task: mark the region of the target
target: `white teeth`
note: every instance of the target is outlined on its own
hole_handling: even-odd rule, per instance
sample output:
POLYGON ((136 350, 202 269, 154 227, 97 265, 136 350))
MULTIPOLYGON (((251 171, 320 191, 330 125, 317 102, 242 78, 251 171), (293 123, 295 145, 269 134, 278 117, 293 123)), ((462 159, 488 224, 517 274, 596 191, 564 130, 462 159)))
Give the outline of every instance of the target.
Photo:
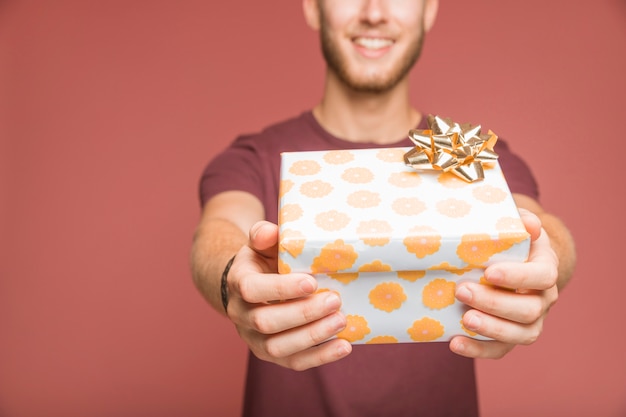
POLYGON ((388 39, 376 38, 365 38, 361 37, 355 39, 355 43, 368 49, 375 50, 384 48, 390 46, 394 42, 388 39))

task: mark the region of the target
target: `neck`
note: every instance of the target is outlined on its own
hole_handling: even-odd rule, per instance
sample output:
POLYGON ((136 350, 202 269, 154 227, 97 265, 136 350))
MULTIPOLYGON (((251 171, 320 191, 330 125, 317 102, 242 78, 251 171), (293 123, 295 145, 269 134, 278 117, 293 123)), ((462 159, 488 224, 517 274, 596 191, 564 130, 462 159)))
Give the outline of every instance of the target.
POLYGON ((381 93, 369 93, 357 92, 348 87, 330 74, 327 74, 323 99, 313 110, 313 114, 321 125, 330 133, 339 138, 354 142, 366 142, 382 144, 393 143, 407 136, 409 130, 416 127, 421 119, 421 114, 410 105, 409 97, 408 76, 389 91, 381 93))

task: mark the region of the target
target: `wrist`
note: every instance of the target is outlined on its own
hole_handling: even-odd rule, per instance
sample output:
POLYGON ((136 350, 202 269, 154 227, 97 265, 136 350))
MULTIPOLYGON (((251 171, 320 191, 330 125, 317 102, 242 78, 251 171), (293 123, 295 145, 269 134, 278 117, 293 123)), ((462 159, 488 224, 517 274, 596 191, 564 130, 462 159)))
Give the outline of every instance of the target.
POLYGON ((221 276, 221 282, 220 286, 221 292, 221 299, 224 310, 227 314, 227 309, 229 300, 228 287, 228 274, 236 255, 233 255, 227 263, 221 276))

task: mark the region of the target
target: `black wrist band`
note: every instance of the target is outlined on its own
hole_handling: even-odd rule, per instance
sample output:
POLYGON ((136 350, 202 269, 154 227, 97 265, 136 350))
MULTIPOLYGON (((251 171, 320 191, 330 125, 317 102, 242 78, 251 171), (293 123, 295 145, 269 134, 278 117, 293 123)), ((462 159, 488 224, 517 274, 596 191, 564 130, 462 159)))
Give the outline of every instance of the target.
POLYGON ((228 301, 229 303, 227 276, 235 258, 235 254, 230 259, 226 265, 221 277, 221 298, 225 313, 226 311, 227 313, 228 301))

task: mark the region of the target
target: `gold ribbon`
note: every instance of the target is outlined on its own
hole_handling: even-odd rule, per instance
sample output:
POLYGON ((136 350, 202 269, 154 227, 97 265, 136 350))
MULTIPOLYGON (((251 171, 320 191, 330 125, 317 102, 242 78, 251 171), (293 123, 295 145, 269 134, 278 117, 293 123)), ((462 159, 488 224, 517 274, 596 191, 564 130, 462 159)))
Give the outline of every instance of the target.
POLYGON ((491 130, 486 134, 481 134, 481 125, 473 126, 469 124, 458 124, 450 119, 437 116, 429 115, 427 120, 429 129, 423 130, 413 129, 409 131, 409 137, 416 146, 404 155, 405 164, 417 170, 441 170, 445 172, 451 172, 468 182, 478 181, 484 179, 483 164, 495 162, 499 156, 492 150, 498 138, 491 130))

